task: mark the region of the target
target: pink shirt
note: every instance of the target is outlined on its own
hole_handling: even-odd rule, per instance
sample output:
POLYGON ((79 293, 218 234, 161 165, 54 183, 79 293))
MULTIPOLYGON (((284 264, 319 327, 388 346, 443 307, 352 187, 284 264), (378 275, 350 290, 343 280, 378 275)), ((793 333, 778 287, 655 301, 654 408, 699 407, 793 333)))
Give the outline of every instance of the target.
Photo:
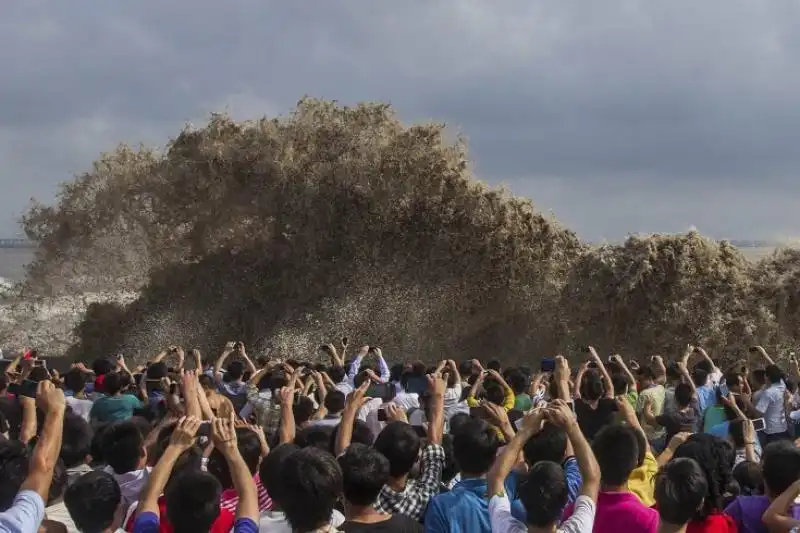
MULTIPOLYGON (((643 505, 635 494, 627 492, 601 492, 598 497, 593 529, 593 533, 657 533, 659 522, 659 516, 656 510, 643 505)), ((573 513, 573 506, 569 505, 564 515, 564 521, 573 513)))

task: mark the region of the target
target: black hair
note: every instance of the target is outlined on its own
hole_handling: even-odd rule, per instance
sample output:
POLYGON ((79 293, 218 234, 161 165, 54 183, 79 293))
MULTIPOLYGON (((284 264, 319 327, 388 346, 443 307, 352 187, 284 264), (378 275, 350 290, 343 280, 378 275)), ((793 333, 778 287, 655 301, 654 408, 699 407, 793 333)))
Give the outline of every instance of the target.
POLYGON ((101 533, 111 527, 122 499, 120 487, 112 475, 102 470, 94 470, 81 476, 66 489, 63 500, 71 518, 78 530, 84 533, 101 533))
POLYGON ((92 464, 95 465, 105 464, 105 458, 103 452, 105 435, 112 424, 102 424, 94 426, 94 432, 91 443, 91 448, 92 464))
POLYGON ((324 402, 325 407, 330 414, 337 414, 343 411, 345 406, 346 398, 345 394, 338 390, 334 390, 327 393, 324 402))
POLYGON ((779 442, 770 443, 764 448, 762 456, 762 470, 765 488, 769 490, 771 496, 776 497, 789 488, 793 482, 800 478, 800 451, 791 441, 779 442))
POLYGON ((226 375, 233 381, 241 379, 244 374, 245 368, 243 361, 233 361, 228 364, 226 371, 226 375))
POLYGON ((677 448, 673 457, 677 458, 684 457, 695 459, 705 474, 708 488, 703 504, 703 508, 699 510, 695 516, 696 520, 704 520, 710 513, 723 511, 723 496, 732 479, 732 471, 736 453, 730 443, 718 437, 708 434, 692 434, 689 439, 677 448))
POLYGON ((339 365, 334 365, 327 372, 332 381, 337 384, 344 380, 345 376, 346 376, 346 372, 344 367, 339 365))
MULTIPOLYGON (((354 422, 351 443, 358 443, 372 446, 376 439, 369 426, 363 420, 356 419, 354 422)), ((341 426, 341 423, 333 428, 331 435, 330 453, 334 453, 336 441, 338 437, 338 432, 341 426)))
POLYGON ((659 514, 662 521, 673 525, 683 525, 695 518, 699 508, 703 505, 708 492, 708 484, 704 471, 694 459, 688 458, 675 458, 664 465, 656 476, 654 492, 659 514))
POLYGON ((682 373, 679 368, 676 362, 670 362, 666 368, 666 375, 668 380, 672 382, 672 381, 676 381, 682 379, 682 373))
POLYGON ((592 447, 601 471, 601 479, 604 486, 611 487, 618 487, 626 484, 631 473, 637 467, 639 459, 639 444, 635 430, 627 426, 617 425, 607 425, 596 434, 592 447))
POLYGON ((742 461, 733 469, 733 477, 739 489, 739 493, 746 496, 759 495, 764 494, 764 480, 761 466, 757 463, 752 461, 742 461))
POLYGON ((685 408, 691 405, 694 396, 694 392, 690 384, 684 383, 678 383, 675 388, 674 398, 679 408, 685 408))
POLYGON ((169 372, 169 368, 166 363, 162 362, 157 362, 149 365, 146 370, 146 378, 154 380, 159 379, 159 380, 168 376, 169 372))
POLYGON ((279 445, 271 450, 261 463, 259 470, 259 477, 263 486, 272 499, 278 506, 282 506, 282 494, 281 489, 283 485, 283 481, 281 471, 281 466, 288 457, 301 449, 296 444, 289 443, 279 445))
POLYGON ((396 478, 408 474, 418 459, 420 446, 420 438, 412 426, 404 422, 389 422, 375 440, 374 446, 376 450, 387 458, 390 466, 390 475, 396 478))
POLYGON ((455 460, 453 452, 453 436, 450 434, 444 434, 442 437, 442 444, 445 454, 445 462, 441 477, 443 483, 449 483, 459 472, 459 467, 455 460))
POLYGON ((343 481, 343 491, 345 500, 352 504, 360 506, 369 506, 375 503, 382 488, 390 479, 390 471, 389 460, 376 450, 367 446, 356 444, 349 447, 344 455, 340 456, 338 461, 342 471, 343 481))
POLYGON ((506 393, 504 388, 496 381, 487 379, 484 383, 484 396, 487 401, 499 406, 503 406, 505 402, 506 393))
POLYGON ((580 388, 581 396, 588 401, 595 401, 601 399, 604 393, 604 388, 601 376, 597 371, 589 370, 584 373, 580 388))
POLYGON ((492 359, 487 363, 486 368, 488 370, 493 370, 499 372, 501 371, 501 365, 500 361, 496 359, 492 359))
POLYGON ((0 443, 0 477, 3 481, 0 485, 0 512, 5 512, 12 506, 17 493, 22 485, 28 474, 29 469, 30 455, 28 450, 21 442, 14 440, 2 440, 0 443))
POLYGON ((193 533, 201 531, 210 531, 211 526, 218 519, 220 512, 220 497, 222 490, 220 483, 213 475, 202 471, 188 471, 179 476, 165 488, 166 515, 175 533, 193 533))
POLYGON ((780 382, 784 377, 784 373, 777 365, 771 364, 766 367, 765 372, 766 377, 772 384, 780 382))
POLYGON ((66 468, 72 468, 84 463, 86 459, 91 453, 93 434, 91 427, 87 421, 82 417, 76 414, 70 412, 66 412, 64 418, 62 444, 60 452, 60 457, 64 462, 66 468))
POLYGON ((526 377, 519 370, 511 368, 506 379, 507 382, 516 395, 519 395, 524 393, 526 389, 527 381, 526 377))
POLYGON ((86 385, 86 381, 84 373, 79 368, 73 368, 64 375, 64 385, 66 389, 71 391, 76 394, 84 390, 86 385))
POLYGON ((739 380, 742 376, 740 373, 734 370, 729 370, 725 375, 724 379, 726 384, 729 389, 738 385, 739 380))
POLYGON ((612 373, 611 376, 611 381, 613 385, 615 393, 617 396, 628 393, 629 384, 627 376, 619 373, 612 373))
POLYGON ((656 373, 650 365, 642 365, 637 371, 637 376, 641 379, 652 381, 656 380, 656 373))
POLYGON ((343 480, 342 471, 332 454, 313 448, 305 448, 289 455, 284 461, 281 467, 282 477, 280 504, 292 529, 298 532, 308 532, 329 523, 332 512, 343 491, 343 480))
POLYGON ((708 378, 708 372, 702 368, 696 366, 692 373, 692 379, 696 387, 702 387, 706 385, 708 378))
POLYGON ((483 419, 470 419, 470 421, 464 424, 460 431, 454 435, 453 446, 454 457, 460 468, 462 473, 472 475, 482 475, 489 471, 495 459, 500 444, 499 439, 493 428, 483 419))
POLYGON ((292 407, 296 424, 299 425, 306 423, 313 415, 315 411, 315 408, 312 400, 306 396, 300 395, 296 400, 292 407))
POLYGON ((565 473, 560 464, 550 461, 539 461, 533 465, 528 473, 521 481, 517 489, 519 497, 527 513, 527 524, 542 528, 555 523, 560 519, 564 507, 567 503, 569 494, 565 473))
POLYGON ((473 364, 471 360, 467 360, 465 361, 461 361, 458 366, 458 370, 463 380, 473 373, 473 364))
POLYGON ((204 373, 198 377, 199 382, 202 388, 207 389, 211 389, 215 390, 216 388, 213 377, 208 375, 204 373))
POLYGON ((766 375, 766 371, 763 369, 755 369, 752 373, 753 379, 759 386, 765 384, 767 379, 766 375))
POLYGON ((450 418, 449 425, 449 430, 450 434, 454 435, 460 431, 471 419, 469 414, 464 412, 460 412, 455 414, 450 418))
POLYGON ((527 440, 523 446, 523 455, 525 461, 530 467, 539 461, 548 461, 562 464, 567 448, 568 440, 566 432, 559 426, 547 422, 540 431, 527 440))
MULTIPOLYGON (((251 474, 255 475, 261 459, 261 443, 259 438, 254 431, 246 427, 240 427, 235 430, 237 438, 237 447, 241 455, 251 474)), ((226 458, 218 449, 214 448, 209 457, 207 465, 207 471, 215 477, 220 483, 224 489, 229 489, 234 487, 232 476, 226 458)))
POLYGON ((367 370, 362 369, 354 378, 353 382, 355 389, 359 387, 366 381, 370 379, 367 370))
POLYGON ((703 359, 695 364, 694 368, 695 370, 700 369, 706 372, 706 374, 711 374, 713 371, 713 367, 712 363, 705 359, 703 359))
POLYGON ((95 375, 100 376, 112 372, 115 366, 108 358, 98 358, 93 361, 92 365, 92 369, 95 375))
POLYGON ((118 373, 112 372, 107 374, 106 373, 103 383, 104 391, 107 396, 114 396, 122 390, 122 376, 118 373))
POLYGON ((117 475, 137 470, 143 454, 144 438, 135 424, 129 421, 121 421, 110 425, 104 433, 103 438, 102 453, 106 463, 112 468, 117 475))
POLYGON ((330 426, 320 425, 312 425, 298 431, 293 442, 301 448, 313 446, 323 450, 330 451, 331 435, 334 429, 330 426))

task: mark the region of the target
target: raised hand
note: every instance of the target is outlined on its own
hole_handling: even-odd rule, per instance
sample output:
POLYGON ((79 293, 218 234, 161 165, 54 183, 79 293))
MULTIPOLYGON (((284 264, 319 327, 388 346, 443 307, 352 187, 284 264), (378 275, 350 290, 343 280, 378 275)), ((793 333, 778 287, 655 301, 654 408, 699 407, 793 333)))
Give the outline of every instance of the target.
POLYGON ((215 418, 212 422, 212 440, 216 449, 220 451, 223 455, 227 457, 234 453, 238 453, 237 443, 237 439, 234 422, 233 415, 229 418, 215 418))
POLYGON ((191 448, 195 442, 197 433, 202 422, 198 418, 191 416, 187 416, 181 418, 171 436, 170 441, 170 445, 180 448, 184 450, 191 448))

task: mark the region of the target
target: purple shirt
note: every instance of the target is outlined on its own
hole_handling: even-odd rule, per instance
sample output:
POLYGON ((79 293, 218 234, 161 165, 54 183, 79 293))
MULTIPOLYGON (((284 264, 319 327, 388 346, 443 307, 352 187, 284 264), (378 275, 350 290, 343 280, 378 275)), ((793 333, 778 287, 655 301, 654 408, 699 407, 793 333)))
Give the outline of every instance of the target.
POLYGON ((761 521, 762 516, 771 503, 770 499, 766 496, 739 496, 725 508, 725 513, 734 519, 740 533, 768 533, 768 529, 761 521))

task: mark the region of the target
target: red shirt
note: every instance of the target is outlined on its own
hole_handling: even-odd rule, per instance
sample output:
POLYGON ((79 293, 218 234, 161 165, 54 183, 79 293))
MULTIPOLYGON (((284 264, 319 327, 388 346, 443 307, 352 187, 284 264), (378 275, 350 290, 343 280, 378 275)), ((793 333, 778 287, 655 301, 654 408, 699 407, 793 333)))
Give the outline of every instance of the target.
POLYGON ((733 518, 727 515, 720 513, 710 514, 704 521, 693 521, 688 524, 686 531, 688 533, 738 533, 738 528, 733 518))
MULTIPOLYGON (((209 533, 229 533, 233 528, 235 521, 235 515, 229 511, 221 508, 219 516, 212 525, 209 533)), ((159 527, 160 533, 174 533, 173 528, 168 520, 166 512, 166 504, 163 496, 158 499, 159 511, 159 527)), ((128 522, 125 525, 125 530, 129 533, 133 533, 136 516, 136 511, 130 515, 128 522)))

